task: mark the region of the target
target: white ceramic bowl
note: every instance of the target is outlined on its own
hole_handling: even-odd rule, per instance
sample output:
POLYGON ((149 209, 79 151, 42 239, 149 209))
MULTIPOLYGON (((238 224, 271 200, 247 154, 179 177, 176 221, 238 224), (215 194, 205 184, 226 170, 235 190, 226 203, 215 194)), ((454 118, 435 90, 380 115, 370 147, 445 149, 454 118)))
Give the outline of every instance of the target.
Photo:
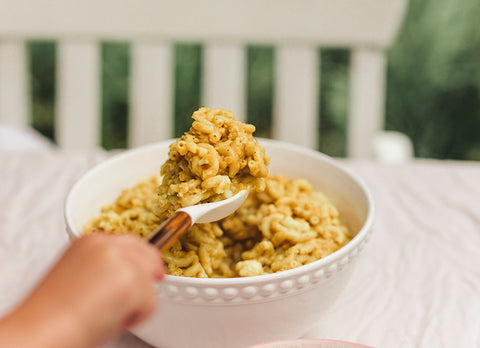
MULTIPOLYGON (((354 174, 346 170, 331 158, 318 152, 283 142, 259 139, 271 159, 270 172, 294 178, 304 178, 310 181, 315 188, 325 193, 338 208, 342 219, 356 236, 348 244, 336 252, 322 259, 301 267, 273 274, 243 278, 209 279, 169 276, 158 286, 159 308, 149 320, 134 330, 134 334, 155 347, 172 348, 196 347, 221 348, 245 347, 266 342, 299 338, 319 319, 324 315, 346 285, 352 271, 354 262, 367 241, 372 229, 374 213, 373 200, 367 188, 354 174)), ((67 230, 72 238, 78 237, 84 223, 99 212, 100 207, 115 200, 122 189, 129 187, 149 175, 157 173, 166 159, 170 140, 130 150, 105 161, 84 174, 72 188, 66 200, 65 211, 67 230)))

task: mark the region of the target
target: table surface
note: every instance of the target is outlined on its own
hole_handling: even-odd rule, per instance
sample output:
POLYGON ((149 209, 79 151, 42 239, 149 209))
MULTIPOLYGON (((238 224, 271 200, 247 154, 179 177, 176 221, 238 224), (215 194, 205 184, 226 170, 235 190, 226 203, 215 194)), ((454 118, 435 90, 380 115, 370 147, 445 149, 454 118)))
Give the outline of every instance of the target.
MULTIPOLYGON (((419 160, 401 164, 386 164, 364 161, 342 160, 343 164, 362 177, 370 189, 376 202, 376 213, 374 234, 360 257, 351 281, 333 308, 328 320, 317 323, 305 337, 338 339, 380 347, 400 348, 421 347, 480 347, 480 162, 470 162, 419 160)), ((0 315, 15 307, 35 285, 68 243, 63 220, 63 206, 65 197, 70 187, 84 172, 107 156, 104 152, 68 154, 60 151, 37 152, 17 151, 0 151, 0 315)), ((150 346, 128 333, 115 337, 102 348, 144 348, 150 346)))

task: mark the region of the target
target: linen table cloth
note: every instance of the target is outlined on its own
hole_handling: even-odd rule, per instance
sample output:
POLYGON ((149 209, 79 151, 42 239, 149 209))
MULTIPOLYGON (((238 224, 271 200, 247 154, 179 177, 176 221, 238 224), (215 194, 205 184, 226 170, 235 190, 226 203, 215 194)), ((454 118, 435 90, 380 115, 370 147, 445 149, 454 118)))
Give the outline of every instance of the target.
MULTIPOLYGON (((378 347, 399 348, 428 347, 480 347, 480 162, 473 162, 418 160, 400 164, 385 164, 368 161, 340 160, 342 164, 363 179, 372 193, 376 204, 375 231, 356 264, 351 281, 325 319, 313 325, 305 337, 336 339, 378 347)), ((102 151, 72 154, 54 150, 44 152, 22 151, 0 151, 0 316, 12 309, 23 299, 41 278, 68 244, 63 215, 63 203, 70 187, 85 171, 110 155, 102 151)), ((150 346, 128 333, 112 338, 103 348, 145 348, 150 346)))

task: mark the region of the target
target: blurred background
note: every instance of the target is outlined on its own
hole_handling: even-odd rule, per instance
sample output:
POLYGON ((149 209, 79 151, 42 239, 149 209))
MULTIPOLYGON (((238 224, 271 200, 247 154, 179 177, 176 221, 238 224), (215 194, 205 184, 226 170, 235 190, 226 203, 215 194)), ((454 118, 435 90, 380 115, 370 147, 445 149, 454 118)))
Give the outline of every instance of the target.
MULTIPOLYGON (((415 157, 466 160, 480 160, 480 31, 478 25, 480 14, 480 2, 476 0, 411 0, 401 31, 388 53, 386 104, 386 129, 399 131, 408 135, 414 143, 415 157)), ((319 96, 320 114, 320 141, 317 149, 332 156, 343 157, 346 152, 346 119, 348 110, 349 68, 350 55, 348 50, 334 49, 319 49, 319 72, 322 76, 319 96)), ((103 42, 102 47, 102 128, 103 146, 107 149, 122 148, 126 147, 128 120, 130 49, 129 42, 103 42)), ((248 75, 247 88, 248 107, 247 111, 248 121, 257 127, 256 136, 268 137, 271 121, 275 52, 272 46, 249 46, 247 50, 248 75)), ((52 139, 56 139, 53 128, 54 118, 55 64, 56 46, 54 42, 28 42, 31 76, 30 81, 33 94, 33 127, 52 139)), ((188 130, 191 123, 191 113, 200 106, 202 46, 198 44, 187 44, 177 43, 175 48, 175 131, 177 136, 188 130)))

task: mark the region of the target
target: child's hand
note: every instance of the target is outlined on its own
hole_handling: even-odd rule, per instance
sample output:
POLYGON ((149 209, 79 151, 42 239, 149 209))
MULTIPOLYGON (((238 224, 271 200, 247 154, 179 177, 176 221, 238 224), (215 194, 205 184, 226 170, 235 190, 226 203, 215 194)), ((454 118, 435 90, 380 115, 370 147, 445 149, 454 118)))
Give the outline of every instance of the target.
POLYGON ((97 345, 124 328, 129 328, 139 323, 148 317, 156 307, 155 282, 163 278, 163 264, 157 250, 138 237, 129 235, 118 236, 97 234, 83 237, 73 242, 64 254, 39 285, 18 309, 0 323, 0 347, 91 347, 97 345), (7 343, 2 339, 11 339, 7 343))

